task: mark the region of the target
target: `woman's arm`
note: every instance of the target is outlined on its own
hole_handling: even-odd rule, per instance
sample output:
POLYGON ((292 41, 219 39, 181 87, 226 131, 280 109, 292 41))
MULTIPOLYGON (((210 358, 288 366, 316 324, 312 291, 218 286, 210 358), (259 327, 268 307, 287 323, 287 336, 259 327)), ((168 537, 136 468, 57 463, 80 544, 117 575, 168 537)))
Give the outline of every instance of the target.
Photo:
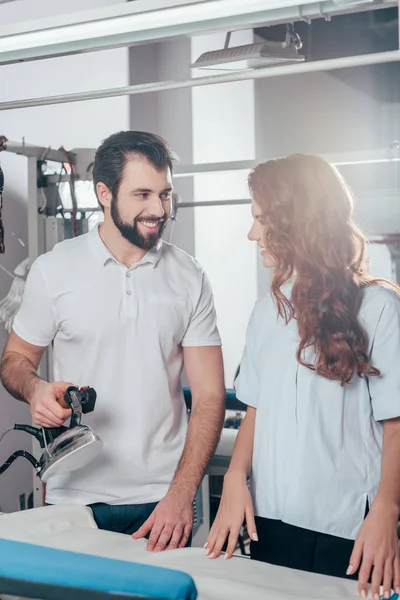
POLYGON ((225 480, 235 475, 241 476, 246 480, 250 474, 251 470, 253 450, 256 409, 249 406, 244 419, 239 429, 228 471, 225 476, 225 480))
POLYGON ((385 420, 383 427, 382 467, 380 487, 375 502, 384 504, 390 512, 394 513, 398 521, 400 509, 400 418, 385 420))
POLYGON ((362 597, 367 597, 368 582, 371 577, 371 593, 373 598, 380 598, 380 586, 383 586, 383 597, 389 599, 392 587, 398 595, 400 591, 400 564, 397 529, 400 507, 400 418, 384 420, 383 431, 383 437, 381 477, 379 491, 368 515, 358 535, 350 561, 348 574, 354 573, 360 566, 359 579, 359 592, 362 597))
POLYGON ((253 507, 250 493, 247 484, 247 477, 250 473, 251 469, 253 449, 256 409, 249 406, 245 417, 239 429, 229 469, 224 478, 224 485, 219 509, 205 545, 207 555, 211 558, 217 558, 228 536, 229 538, 225 558, 230 558, 234 552, 239 534, 245 519, 249 535, 256 542, 257 536, 255 524, 253 507))

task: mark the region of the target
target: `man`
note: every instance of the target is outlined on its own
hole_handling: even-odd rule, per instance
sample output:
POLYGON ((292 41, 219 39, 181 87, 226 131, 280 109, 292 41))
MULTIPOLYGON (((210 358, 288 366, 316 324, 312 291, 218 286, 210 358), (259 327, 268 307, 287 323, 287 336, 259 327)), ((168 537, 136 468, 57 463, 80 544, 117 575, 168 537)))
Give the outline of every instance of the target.
POLYGON ((211 290, 204 272, 194 259, 175 247, 162 241, 161 236, 171 211, 172 179, 172 154, 163 139, 148 133, 127 131, 111 135, 97 150, 93 171, 94 188, 104 214, 104 223, 82 236, 61 242, 50 252, 39 257, 32 266, 27 281, 22 304, 2 358, 1 381, 12 395, 29 403, 34 423, 44 427, 60 426, 69 415, 69 410, 59 404, 68 385, 95 387, 98 397, 95 411, 84 419, 103 438, 104 448, 101 454, 86 467, 68 474, 51 478, 47 485, 46 502, 50 504, 73 503, 89 505, 100 528, 132 534, 137 538, 149 536, 147 550, 173 549, 187 545, 193 523, 193 501, 207 465, 215 450, 223 423, 225 394, 221 348, 211 290), (52 342, 54 351, 54 371, 56 383, 48 383, 38 378, 37 369, 44 350, 52 342), (189 425, 181 387, 183 365, 192 393, 192 410, 189 425))

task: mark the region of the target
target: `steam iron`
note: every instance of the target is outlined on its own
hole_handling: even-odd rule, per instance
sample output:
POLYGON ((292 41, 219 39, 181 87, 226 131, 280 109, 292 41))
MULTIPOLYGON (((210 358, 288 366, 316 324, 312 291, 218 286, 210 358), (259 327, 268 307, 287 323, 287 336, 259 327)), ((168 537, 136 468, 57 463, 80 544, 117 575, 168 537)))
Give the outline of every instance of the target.
POLYGON ((30 462, 43 482, 47 482, 50 477, 79 469, 85 466, 95 458, 102 448, 102 442, 98 435, 89 427, 81 424, 82 414, 91 413, 94 409, 97 395, 94 389, 89 387, 79 389, 71 385, 66 391, 64 397, 65 402, 71 407, 72 412, 69 427, 63 426, 56 428, 38 428, 28 425, 14 425, 13 430, 25 431, 35 437, 44 451, 39 460, 27 451, 21 450, 14 452, 0 468, 0 475, 5 472, 18 457, 24 457, 30 462))

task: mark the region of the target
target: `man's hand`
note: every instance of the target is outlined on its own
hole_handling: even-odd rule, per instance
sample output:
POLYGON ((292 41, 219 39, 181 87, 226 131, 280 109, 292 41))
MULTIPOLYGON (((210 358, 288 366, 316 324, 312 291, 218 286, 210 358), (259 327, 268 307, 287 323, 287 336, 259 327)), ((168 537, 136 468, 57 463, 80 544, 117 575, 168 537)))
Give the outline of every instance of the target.
POLYGON ((397 531, 398 513, 396 508, 375 501, 358 534, 350 560, 350 564, 347 574, 353 574, 360 567, 358 582, 358 590, 361 597, 366 598, 368 594, 368 582, 371 577, 371 595, 374 600, 379 600, 380 596, 390 598, 392 588, 398 594, 400 586, 400 563, 397 531), (383 594, 380 593, 380 586, 383 586, 383 594))
POLYGON ((28 400, 30 405, 32 418, 35 424, 42 427, 60 427, 71 414, 71 410, 63 399, 66 389, 74 384, 63 382, 47 383, 39 379, 31 396, 28 400))
POLYGON ((159 503, 153 512, 147 520, 132 537, 137 540, 144 537, 151 531, 146 549, 150 551, 160 552, 166 549, 171 550, 185 547, 192 530, 194 518, 193 502, 190 498, 180 495, 176 490, 170 490, 164 498, 159 503))

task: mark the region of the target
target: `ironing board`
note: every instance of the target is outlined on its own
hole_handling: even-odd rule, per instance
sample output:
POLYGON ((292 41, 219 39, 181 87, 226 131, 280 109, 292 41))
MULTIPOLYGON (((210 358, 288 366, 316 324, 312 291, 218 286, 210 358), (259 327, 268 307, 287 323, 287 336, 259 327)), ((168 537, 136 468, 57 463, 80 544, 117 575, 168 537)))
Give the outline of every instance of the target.
POLYGON ((76 505, 60 505, 33 509, 0 516, 0 538, 44 546, 48 548, 59 549, 78 552, 82 554, 98 556, 171 569, 189 574, 194 581, 198 592, 198 600, 358 600, 356 582, 291 570, 269 565, 238 556, 228 561, 222 559, 210 560, 205 557, 203 548, 190 548, 154 554, 146 552, 144 540, 133 540, 131 536, 98 530, 89 508, 76 505))
POLYGON ((41 546, 0 538, 0 593, 25 595, 30 598, 38 598, 42 600, 81 599, 88 599, 88 592, 93 598, 133 598, 165 600, 195 600, 198 596, 192 577, 179 571, 62 550, 58 550, 41 546))

